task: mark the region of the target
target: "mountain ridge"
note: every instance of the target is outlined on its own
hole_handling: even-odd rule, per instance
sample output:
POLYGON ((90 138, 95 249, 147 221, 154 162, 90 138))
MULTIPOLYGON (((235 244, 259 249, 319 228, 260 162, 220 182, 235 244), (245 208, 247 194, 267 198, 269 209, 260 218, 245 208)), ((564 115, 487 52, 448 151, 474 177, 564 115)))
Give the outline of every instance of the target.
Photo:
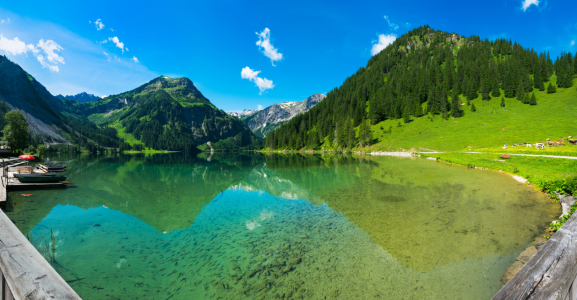
MULTIPOLYGON (((304 100, 292 102, 290 101, 286 101, 282 103, 274 104, 261 110, 255 110, 251 111, 246 109, 240 114, 239 118, 259 137, 265 137, 279 126, 285 123, 297 115, 305 112, 309 110, 324 99, 327 96, 323 94, 313 94, 304 100)), ((228 114, 234 116, 234 114, 229 112, 228 114)))
POLYGON ((75 101, 81 103, 96 101, 102 99, 101 97, 86 93, 87 92, 82 92, 75 95, 66 95, 66 96, 59 94, 54 97, 56 97, 62 99, 74 100, 75 101))
POLYGON ((214 105, 196 88, 191 80, 187 78, 170 78, 166 76, 159 76, 136 88, 119 94, 109 96, 98 101, 74 104, 78 110, 87 118, 100 126, 112 126, 123 133, 132 135, 136 141, 144 143, 146 147, 169 150, 192 149, 193 144, 203 150, 218 149, 227 149, 239 147, 254 146, 260 142, 245 125, 237 119, 228 115, 214 105))

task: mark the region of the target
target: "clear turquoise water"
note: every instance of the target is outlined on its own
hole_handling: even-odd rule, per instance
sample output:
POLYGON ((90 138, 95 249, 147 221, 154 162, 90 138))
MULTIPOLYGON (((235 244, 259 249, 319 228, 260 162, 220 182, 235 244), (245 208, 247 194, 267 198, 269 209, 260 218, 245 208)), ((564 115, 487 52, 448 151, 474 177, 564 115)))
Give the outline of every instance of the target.
POLYGON ((493 172, 479 171, 417 159, 344 157, 340 156, 273 156, 224 154, 186 158, 177 153, 151 156, 91 157, 57 157, 52 159, 69 162, 68 180, 77 186, 66 190, 32 191, 31 198, 12 193, 8 215, 46 257, 50 258, 50 230, 55 236, 55 268, 84 299, 489 299, 501 286, 500 279, 504 271, 560 211, 558 205, 507 176, 493 172))

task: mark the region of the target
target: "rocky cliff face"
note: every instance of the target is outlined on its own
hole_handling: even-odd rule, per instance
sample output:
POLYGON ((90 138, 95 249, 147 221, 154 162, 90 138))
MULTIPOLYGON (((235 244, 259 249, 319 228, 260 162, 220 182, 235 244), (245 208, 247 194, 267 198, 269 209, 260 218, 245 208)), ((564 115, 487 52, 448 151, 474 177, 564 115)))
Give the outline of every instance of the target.
POLYGON ((77 102, 82 103, 100 100, 101 98, 92 94, 88 94, 85 92, 84 92, 74 95, 68 95, 64 96, 60 94, 54 97, 56 97, 62 99, 66 99, 73 100, 77 102))
POLYGON ((248 116, 255 113, 259 111, 260 110, 248 110, 246 109, 241 112, 227 112, 229 115, 234 117, 241 118, 247 116, 248 116))
POLYGON ((46 143, 66 143, 70 142, 64 136, 63 130, 66 126, 63 122, 59 113, 52 108, 50 103, 45 97, 52 96, 48 91, 31 76, 27 73, 18 65, 12 62, 4 56, 0 56, 0 100, 4 101, 11 110, 20 110, 26 118, 29 124, 29 129, 37 135, 41 137, 46 143))
POLYGON ((277 127, 299 114, 307 111, 326 97, 324 94, 315 94, 300 102, 286 102, 278 104, 275 104, 250 115, 243 119, 243 123, 247 125, 255 134, 255 135, 263 137, 274 130, 277 127))

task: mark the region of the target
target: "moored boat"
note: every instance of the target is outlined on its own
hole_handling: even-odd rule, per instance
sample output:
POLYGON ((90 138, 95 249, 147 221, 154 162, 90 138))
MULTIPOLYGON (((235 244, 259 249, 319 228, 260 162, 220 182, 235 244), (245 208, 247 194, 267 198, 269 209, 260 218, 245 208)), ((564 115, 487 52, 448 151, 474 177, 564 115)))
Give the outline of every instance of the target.
POLYGON ((65 181, 67 176, 57 175, 53 173, 46 173, 44 174, 14 174, 14 177, 18 179, 21 183, 27 183, 48 182, 54 182, 65 181))

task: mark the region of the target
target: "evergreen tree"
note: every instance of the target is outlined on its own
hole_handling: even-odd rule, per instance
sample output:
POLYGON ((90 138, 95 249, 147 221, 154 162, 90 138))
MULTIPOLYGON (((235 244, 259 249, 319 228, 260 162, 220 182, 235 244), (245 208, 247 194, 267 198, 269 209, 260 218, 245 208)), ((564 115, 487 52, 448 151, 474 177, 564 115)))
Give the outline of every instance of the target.
POLYGON ((491 93, 491 94, 493 97, 497 97, 500 96, 500 92, 498 83, 495 79, 491 93))
POLYGON ((529 104, 532 105, 537 105, 537 100, 535 96, 535 94, 533 91, 530 102, 529 104))
POLYGON ((453 92, 452 100, 451 115, 456 118, 463 116, 463 112, 461 108, 461 105, 458 94, 454 93, 453 92))
POLYGON ((505 104, 505 100, 503 96, 501 99, 501 105, 500 103, 501 107, 505 107, 506 105, 505 104))
POLYGON ((550 82, 547 87, 547 94, 551 94, 556 92, 556 87, 554 83, 550 82))
POLYGON ((404 123, 408 123, 411 122, 410 111, 410 107, 411 106, 407 105, 404 110, 403 115, 403 119, 404 123))
POLYGON ((477 90, 475 86, 475 83, 473 78, 470 78, 467 87, 467 99, 470 100, 476 99, 478 96, 477 90))
POLYGON ((348 123, 350 124, 349 127, 348 147, 351 148, 355 147, 356 145, 356 136, 355 131, 353 126, 353 122, 352 120, 348 123))
POLYGON ((473 103, 471 107, 471 112, 475 112, 476 110, 475 106, 474 105, 473 103))
POLYGON ((519 82, 515 97, 516 95, 517 100, 524 102, 525 98, 525 91, 524 86, 522 82, 519 82))
POLYGON ((541 73, 540 71, 536 71, 534 75, 534 88, 538 89, 541 91, 545 90, 544 89, 543 79, 542 78, 541 73), (543 89, 540 88, 543 87, 543 89))

